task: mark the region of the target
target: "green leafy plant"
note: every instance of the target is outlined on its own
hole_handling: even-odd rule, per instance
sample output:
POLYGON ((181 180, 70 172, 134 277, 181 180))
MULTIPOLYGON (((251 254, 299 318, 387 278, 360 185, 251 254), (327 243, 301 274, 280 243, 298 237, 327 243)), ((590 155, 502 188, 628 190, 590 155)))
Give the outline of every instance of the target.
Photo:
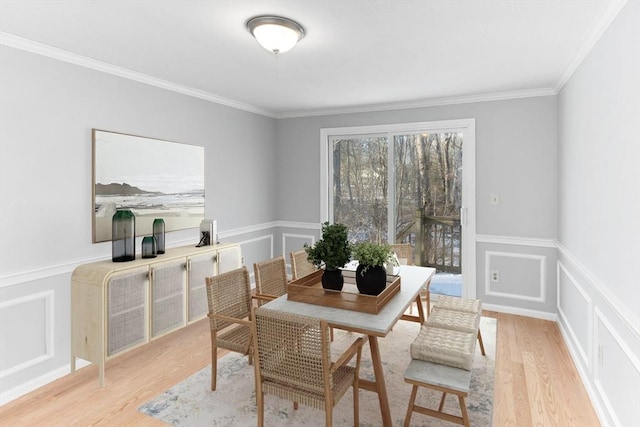
POLYGON ((371 242, 364 242, 356 245, 353 249, 354 258, 359 261, 359 265, 363 266, 361 274, 363 275, 369 268, 378 266, 383 267, 386 265, 399 265, 394 255, 390 245, 386 244, 379 244, 371 242))
POLYGON ((345 225, 338 223, 331 224, 328 222, 322 223, 322 238, 316 242, 313 246, 307 244, 303 245, 308 256, 307 260, 319 268, 324 265, 325 270, 336 270, 342 267, 351 260, 352 248, 348 241, 348 230, 345 225))

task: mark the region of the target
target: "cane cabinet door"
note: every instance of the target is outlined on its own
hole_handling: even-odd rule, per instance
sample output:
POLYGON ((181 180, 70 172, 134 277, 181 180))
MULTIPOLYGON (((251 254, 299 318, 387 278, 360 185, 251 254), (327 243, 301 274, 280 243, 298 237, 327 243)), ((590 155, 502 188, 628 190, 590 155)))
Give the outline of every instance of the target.
POLYGON ((208 310, 208 305, 206 291, 206 278, 215 275, 216 253, 212 252, 207 254, 191 256, 187 259, 188 282, 188 318, 189 322, 198 320, 205 316, 208 310))
POLYGON ((183 326, 186 324, 186 313, 187 309, 185 303, 186 281, 186 267, 184 258, 160 263, 155 263, 150 266, 151 312, 151 337, 154 338, 183 326))
POLYGON ((113 274, 109 279, 107 285, 107 311, 108 315, 107 356, 111 356, 148 341, 148 327, 146 311, 149 279, 148 274, 149 269, 146 267, 136 268, 113 274))

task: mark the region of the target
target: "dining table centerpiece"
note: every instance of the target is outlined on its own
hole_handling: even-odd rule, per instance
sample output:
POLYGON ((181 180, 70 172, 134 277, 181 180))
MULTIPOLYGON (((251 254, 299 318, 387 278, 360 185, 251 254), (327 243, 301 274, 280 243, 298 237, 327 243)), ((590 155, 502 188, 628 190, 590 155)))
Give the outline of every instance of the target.
POLYGON ((317 267, 324 269, 321 281, 324 289, 341 291, 344 284, 344 279, 341 268, 351 260, 352 247, 348 240, 348 228, 343 224, 326 222, 322 224, 322 238, 312 245, 305 244, 304 248, 308 255, 307 259, 317 267))
POLYGON ((390 245, 371 242, 363 242, 355 245, 353 249, 354 258, 358 261, 358 265, 356 269, 356 284, 360 293, 368 295, 378 295, 387 287, 387 268, 392 268, 393 265, 398 265, 397 257, 396 259, 390 245))

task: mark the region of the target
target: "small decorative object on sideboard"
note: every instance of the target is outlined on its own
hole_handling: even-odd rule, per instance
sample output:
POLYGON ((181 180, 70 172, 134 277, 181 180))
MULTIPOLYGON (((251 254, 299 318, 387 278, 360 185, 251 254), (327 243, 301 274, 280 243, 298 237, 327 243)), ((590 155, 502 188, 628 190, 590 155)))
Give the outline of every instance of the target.
POLYGON ((324 267, 324 272, 322 276, 322 288, 341 291, 344 284, 344 278, 340 269, 350 261, 351 253, 351 246, 348 241, 347 227, 342 224, 325 222, 322 226, 322 239, 318 240, 312 247, 305 243, 304 247, 308 255, 308 261, 312 263, 318 268, 324 267))
POLYGON ((201 237, 199 243, 196 247, 208 246, 217 243, 216 239, 217 239, 216 220, 205 219, 201 221, 200 226, 201 237))
POLYGON ((157 247, 156 240, 154 236, 146 236, 142 238, 141 249, 141 254, 142 258, 155 258, 157 255, 157 247))
POLYGON ((356 281, 357 287, 360 293, 368 295, 378 295, 386 288, 387 284, 386 278, 387 274, 386 268, 397 264, 396 258, 391 249, 390 245, 370 242, 364 242, 355 245, 353 252, 354 257, 358 262, 358 266, 356 270, 356 281))
POLYGON ((153 238, 154 236, 156 241, 157 247, 157 254, 165 254, 165 224, 163 219, 159 218, 154 220, 153 225, 153 238))
POLYGON ((123 262, 135 260, 135 215, 128 209, 118 209, 112 218, 112 262, 123 262))

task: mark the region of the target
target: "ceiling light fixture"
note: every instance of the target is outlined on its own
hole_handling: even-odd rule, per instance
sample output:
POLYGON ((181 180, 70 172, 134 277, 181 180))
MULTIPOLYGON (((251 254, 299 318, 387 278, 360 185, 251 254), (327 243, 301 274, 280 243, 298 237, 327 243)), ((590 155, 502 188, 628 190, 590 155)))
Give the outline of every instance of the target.
POLYGON ((288 51, 293 48, 298 41, 304 37, 305 31, 303 27, 295 21, 283 17, 263 15, 251 18, 246 24, 248 30, 264 48, 277 55, 288 51))

